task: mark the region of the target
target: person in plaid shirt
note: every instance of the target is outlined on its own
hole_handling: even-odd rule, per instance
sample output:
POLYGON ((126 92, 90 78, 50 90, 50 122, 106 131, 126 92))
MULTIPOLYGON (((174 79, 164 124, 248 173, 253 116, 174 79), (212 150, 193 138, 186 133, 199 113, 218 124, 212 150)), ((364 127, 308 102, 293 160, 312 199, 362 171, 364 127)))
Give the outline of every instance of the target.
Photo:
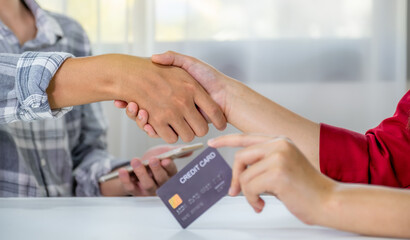
MULTIPOLYGON (((0 0, 0 181, 0 197, 57 196, 141 195, 154 195, 156 189, 177 171, 175 164, 170 159, 160 162, 156 159, 150 159, 150 174, 137 158, 130 161, 140 182, 122 172, 120 179, 112 180, 100 185, 97 178, 121 166, 130 160, 118 160, 107 152, 106 134, 107 124, 98 101, 119 99, 138 102, 154 111, 158 111, 158 118, 151 118, 151 123, 158 126, 159 131, 167 142, 175 142, 179 134, 184 141, 190 141, 195 136, 204 136, 208 130, 207 122, 198 111, 196 104, 207 114, 218 128, 223 129, 227 123, 223 113, 198 83, 187 74, 177 68, 161 68, 153 64, 150 60, 126 55, 113 54, 91 57, 91 50, 88 38, 81 26, 70 18, 43 10, 34 0, 0 0)), ((172 148, 167 146, 154 149, 146 153, 145 158, 164 152, 172 148)))

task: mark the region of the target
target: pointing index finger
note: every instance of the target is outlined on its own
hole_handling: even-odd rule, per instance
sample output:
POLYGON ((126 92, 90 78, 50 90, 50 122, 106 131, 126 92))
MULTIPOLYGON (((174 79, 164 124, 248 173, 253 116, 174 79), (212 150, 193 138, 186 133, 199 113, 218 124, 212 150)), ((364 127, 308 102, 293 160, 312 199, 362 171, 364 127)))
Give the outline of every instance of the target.
POLYGON ((208 145, 215 148, 226 147, 246 147, 263 142, 270 140, 272 137, 262 135, 250 134, 229 134, 231 135, 226 135, 215 138, 208 141, 208 145))

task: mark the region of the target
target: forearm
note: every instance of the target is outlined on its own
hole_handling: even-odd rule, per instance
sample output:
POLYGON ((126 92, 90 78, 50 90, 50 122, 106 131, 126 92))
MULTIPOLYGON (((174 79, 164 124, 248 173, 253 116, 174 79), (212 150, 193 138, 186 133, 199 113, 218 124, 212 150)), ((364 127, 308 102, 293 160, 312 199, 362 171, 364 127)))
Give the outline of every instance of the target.
POLYGON ((120 72, 113 63, 118 56, 114 54, 91 57, 75 58, 67 59, 61 66, 52 79, 47 89, 48 98, 50 106, 52 109, 85 104, 101 101, 115 99, 116 93, 118 91, 119 81, 115 82, 114 79, 120 80, 120 72))
POLYGON ((345 184, 340 184, 334 191, 320 213, 323 216, 318 224, 346 231, 349 231, 367 235, 397 237, 401 237, 410 238, 410 191, 376 186, 345 184))
POLYGON ((245 133, 259 133, 276 136, 282 135, 291 139, 295 143, 314 166, 319 170, 319 138, 320 128, 318 124, 308 120, 296 114, 254 91, 243 84, 232 79, 225 77, 225 87, 227 92, 225 113, 229 123, 245 133))
POLYGON ((55 73, 66 59, 72 57, 72 55, 64 52, 25 52, 22 54, 10 54, 4 53, 0 54, 0 68, 1 72, 0 76, 1 80, 0 86, 3 91, 0 98, 2 105, 0 108, 0 124, 4 123, 8 123, 16 121, 30 121, 49 118, 56 118, 61 116, 70 110, 70 108, 50 109, 46 92, 46 89, 55 73))

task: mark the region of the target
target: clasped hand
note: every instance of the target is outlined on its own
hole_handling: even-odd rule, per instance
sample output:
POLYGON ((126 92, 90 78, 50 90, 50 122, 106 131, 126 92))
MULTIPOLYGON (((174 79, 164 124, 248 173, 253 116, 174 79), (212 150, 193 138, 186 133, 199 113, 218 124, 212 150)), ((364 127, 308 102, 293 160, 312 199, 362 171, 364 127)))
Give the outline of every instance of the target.
MULTIPOLYGON (((144 64, 141 68, 134 73, 127 73, 118 99, 128 102, 138 102, 139 106, 149 112, 152 116, 149 120, 150 125, 156 130, 156 133, 168 143, 173 143, 177 141, 179 136, 185 142, 189 142, 193 140, 194 136, 204 136, 208 131, 208 124, 203 115, 207 116, 217 129, 223 130, 226 126, 226 120, 224 114, 221 109, 196 80, 181 68, 170 66, 164 66, 153 63, 148 59, 144 59, 141 63, 133 63, 133 61, 142 61, 131 57, 129 61, 130 66, 138 64, 144 64), (147 81, 141 81, 137 84, 134 84, 135 80, 132 76, 137 76, 147 81)), ((126 69, 131 69, 131 67, 126 67, 126 69)))

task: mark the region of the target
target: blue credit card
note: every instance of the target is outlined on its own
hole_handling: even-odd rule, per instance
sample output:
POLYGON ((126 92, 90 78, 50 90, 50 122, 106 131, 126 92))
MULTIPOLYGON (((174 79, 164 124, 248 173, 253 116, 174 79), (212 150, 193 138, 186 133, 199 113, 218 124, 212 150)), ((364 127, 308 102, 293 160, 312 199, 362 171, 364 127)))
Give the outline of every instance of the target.
POLYGON ((180 224, 184 229, 188 226, 218 201, 227 194, 230 186, 232 175, 232 170, 217 150, 213 148, 207 148, 204 151, 157 190, 157 194, 180 224))

